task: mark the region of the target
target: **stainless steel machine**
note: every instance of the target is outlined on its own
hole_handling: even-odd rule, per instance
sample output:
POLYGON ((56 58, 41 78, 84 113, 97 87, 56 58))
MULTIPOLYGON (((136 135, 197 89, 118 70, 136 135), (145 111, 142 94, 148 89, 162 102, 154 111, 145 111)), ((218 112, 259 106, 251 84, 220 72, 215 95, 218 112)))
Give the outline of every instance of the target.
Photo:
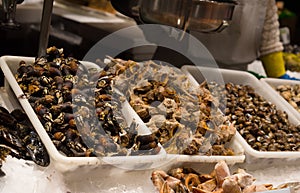
POLYGON ((110 0, 115 9, 124 14, 135 19, 139 23, 146 23, 161 24, 170 26, 178 28, 185 30, 190 30, 208 33, 215 32, 220 32, 228 26, 232 18, 234 9, 236 5, 236 1, 232 0, 110 0))
MULTIPOLYGON (((123 14, 133 18, 139 23, 156 23, 163 24, 179 28, 185 30, 194 30, 202 32, 220 32, 228 26, 232 18, 234 8, 236 4, 235 0, 219 0, 215 1, 209 0, 110 0, 115 9, 123 14)), ((49 31, 54 0, 44 0, 43 5, 43 11, 40 28, 40 31, 38 57, 44 54, 48 45, 49 31)), ((4 14, 3 20, 0 26, 7 29, 17 29, 21 26, 15 18, 17 9, 17 5, 22 3, 24 0, 2 0, 2 7, 4 14)))

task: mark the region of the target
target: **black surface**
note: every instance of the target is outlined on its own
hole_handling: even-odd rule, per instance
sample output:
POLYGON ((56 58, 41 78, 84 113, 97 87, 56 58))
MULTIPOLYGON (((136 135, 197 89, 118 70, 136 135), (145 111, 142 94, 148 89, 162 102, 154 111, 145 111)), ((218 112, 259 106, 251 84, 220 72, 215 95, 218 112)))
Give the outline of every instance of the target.
POLYGON ((138 4, 138 0, 111 0, 111 3, 114 8, 115 9, 119 12, 129 17, 135 17, 132 14, 132 7, 137 5, 138 4))

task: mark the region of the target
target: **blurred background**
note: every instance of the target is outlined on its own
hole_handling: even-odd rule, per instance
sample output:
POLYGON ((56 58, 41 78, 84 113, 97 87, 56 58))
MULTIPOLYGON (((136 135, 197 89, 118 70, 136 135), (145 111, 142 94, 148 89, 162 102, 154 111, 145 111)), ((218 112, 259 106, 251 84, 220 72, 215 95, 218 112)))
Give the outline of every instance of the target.
MULTIPOLYGON (((109 0, 54 0, 49 37, 49 41, 48 45, 63 48, 66 55, 75 57, 81 60, 93 45, 106 36, 120 29, 131 26, 136 25, 136 21, 117 12, 112 6, 109 0)), ((43 7, 43 0, 25 0, 17 5, 16 20, 20 25, 20 29, 12 29, 0 28, 0 56, 6 55, 25 56, 34 57, 38 55, 39 39, 40 26, 43 7)), ((300 0, 282 0, 277 2, 279 20, 281 31, 281 37, 287 51, 299 51, 300 39, 300 0)), ((119 56, 125 59, 132 59, 137 61, 151 59, 156 48, 147 47, 130 49, 119 56)), ((4 15, 2 6, 0 6, 0 20, 3 20, 4 15)), ((128 41, 135 41, 126 37, 121 37, 128 41)), ((177 58, 171 62, 182 61, 177 58)), ((166 52, 168 54, 172 56, 173 52, 166 52)), ((137 39, 141 34, 136 34, 137 39)))
MULTIPOLYGON (((49 46, 54 45, 58 47, 63 47, 67 55, 72 55, 79 59, 83 58, 85 54, 94 44, 107 35, 119 29, 133 25, 136 25, 134 21, 116 12, 111 5, 109 1, 105 0, 56 0, 54 1, 49 40, 49 46)), ((0 56, 5 55, 30 56, 36 56, 38 51, 39 34, 43 5, 43 1, 39 0, 25 0, 22 3, 17 5, 16 20, 20 25, 20 29, 10 29, 0 28, 0 56)), ((2 20, 4 16, 2 7, 1 5, 0 18, 2 20)))
MULTIPOLYGON (((75 56, 79 59, 83 58, 85 54, 94 44, 107 35, 119 29, 130 26, 135 25, 134 21, 117 12, 111 5, 109 0, 55 0, 54 2, 49 41, 49 46, 53 45, 65 48, 66 54, 75 56)), ((16 19, 21 25, 20 29, 14 30, 0 28, 0 56, 5 55, 32 56, 36 56, 38 51, 39 32, 42 12, 43 1, 39 0, 26 0, 17 6, 16 19)), ((281 27, 288 28, 290 36, 290 44, 295 45, 300 44, 300 23, 299 19, 300 11, 300 0, 285 0, 283 1, 277 1, 279 18, 281 27)), ((135 57, 139 58, 138 54, 142 54, 140 51, 135 53, 132 50, 127 53, 130 57, 135 57)), ((0 19, 3 19, 3 11, 1 5, 0 15, 0 19)), ((146 59, 148 53, 143 53, 146 59)))

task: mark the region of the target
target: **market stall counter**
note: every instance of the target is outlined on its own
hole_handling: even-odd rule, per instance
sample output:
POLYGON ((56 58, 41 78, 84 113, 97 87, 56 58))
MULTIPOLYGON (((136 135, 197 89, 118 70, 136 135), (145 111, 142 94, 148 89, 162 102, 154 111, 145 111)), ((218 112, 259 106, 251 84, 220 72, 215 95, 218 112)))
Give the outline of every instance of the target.
MULTIPOLYGON (((101 71, 102 66, 70 58, 66 59, 61 57, 62 50, 50 47, 47 59, 15 56, 1 56, 1 67, 6 77, 5 87, 1 88, 1 105, 11 111, 16 108, 23 108, 29 117, 46 148, 50 157, 50 165, 45 167, 40 166, 29 160, 14 158, 14 154, 8 155, 3 163, 2 169, 6 175, 0 179, 2 192, 47 192, 51 191, 62 192, 158 192, 157 185, 154 180, 153 174, 158 171, 159 184, 166 189, 173 188, 169 183, 168 178, 175 180, 181 188, 187 192, 202 191, 205 184, 194 185, 183 181, 175 178, 179 175, 164 174, 171 169, 184 168, 183 177, 187 171, 189 176, 200 175, 196 178, 204 177, 213 181, 217 164, 223 163, 229 183, 236 183, 231 176, 242 169, 255 178, 249 184, 256 188, 263 183, 263 191, 288 192, 297 191, 300 173, 300 167, 296 152, 288 153, 274 151, 269 157, 268 152, 260 152, 256 155, 263 154, 261 161, 254 161, 242 153, 248 153, 246 148, 234 149, 238 156, 231 155, 219 156, 201 154, 197 155, 168 156, 168 143, 161 143, 161 129, 167 130, 163 127, 157 130, 149 130, 145 133, 147 137, 147 141, 139 141, 139 131, 135 132, 126 127, 115 133, 105 124, 110 124, 109 120, 114 120, 114 116, 104 118, 102 126, 107 129, 106 134, 96 132, 91 118, 84 127, 91 135, 89 139, 99 140, 98 142, 106 141, 103 145, 110 145, 109 152, 105 152, 98 144, 89 142, 92 148, 82 146, 74 131, 75 127, 70 120, 70 107, 58 101, 67 100, 66 95, 61 95, 57 91, 51 95, 51 89, 59 87, 66 94, 70 85, 80 79, 80 86, 86 86, 90 81, 84 81, 87 76, 84 72, 95 73, 93 77, 97 84, 94 94, 83 94, 84 89, 72 88, 72 94, 81 93, 80 97, 69 98, 73 108, 78 108, 79 112, 84 114, 77 124, 84 122, 89 114, 89 110, 84 105, 90 96, 101 96, 99 101, 95 101, 98 106, 97 112, 100 120, 111 105, 117 105, 115 110, 122 109, 116 104, 126 101, 119 92, 114 94, 118 101, 105 102, 112 90, 109 80, 114 80, 118 82, 116 78, 124 73, 128 79, 140 70, 146 72, 160 69, 158 64, 147 62, 141 63, 110 58, 106 62, 105 71, 101 71), (127 143, 123 138, 129 134, 134 136, 132 143, 127 143), (142 148, 149 148, 139 156, 126 154, 138 152, 142 148), (61 108, 61 113, 49 114, 54 107, 61 108), (93 157, 93 152, 104 153, 100 158, 93 157), (130 147, 123 156, 117 155, 124 153, 121 147, 130 147), (111 141, 103 136, 108 136, 118 140, 111 141), (39 104, 46 106, 51 103, 48 110, 39 104), (48 127, 48 122, 52 122, 52 127, 48 127), (68 125, 62 124, 68 119, 68 125), (70 142, 69 136, 75 136, 70 142), (228 164, 228 169, 224 166, 224 163, 228 164), (148 71, 142 69, 147 66, 148 71), (73 77, 81 75, 79 79, 73 77), (145 156, 145 152, 152 153, 145 156), (64 69, 62 72, 56 69, 64 69), (35 76, 36 73, 43 76, 35 76), (67 146, 61 146, 66 142, 67 146), (56 140, 61 140, 58 144, 56 140), (288 187, 292 189, 283 189, 288 187)), ((207 133, 198 139, 206 141, 212 137, 225 136, 221 129, 234 129, 229 125, 223 125, 213 119, 208 122, 201 122, 196 131, 207 133)), ((134 107, 129 98, 127 110, 133 108, 126 118, 135 119, 140 127, 150 126, 140 119, 144 117, 134 107)), ((175 82, 170 82, 166 88, 160 87, 163 91, 160 96, 179 97, 186 92, 181 91, 175 94, 170 86, 176 86, 175 82)), ((258 91, 266 97, 266 99, 275 104, 284 111, 284 106, 273 100, 267 89, 258 91)), ((252 75, 248 74, 244 80, 248 83, 256 84, 255 89, 261 89, 260 81, 254 80, 252 75)), ((168 76, 160 76, 161 86, 174 78, 172 73, 168 76)), ((175 74, 180 73, 181 80, 190 81, 180 69, 173 69, 175 74)), ((238 72, 227 70, 223 77, 225 81, 238 72)), ((129 88, 128 92, 133 88, 133 94, 137 95, 146 90, 137 87, 129 88)), ((160 109, 168 110, 170 98, 161 103, 160 109)), ((187 147, 191 148, 197 142, 195 133, 187 147)), ((197 90, 195 84, 192 82, 189 97, 193 98, 193 90, 197 90)), ((137 86, 147 85, 155 83, 150 77, 150 82, 140 82, 137 86)), ((246 188, 240 184, 234 187, 241 191, 246 188)), ((170 117, 172 111, 166 111, 163 116, 170 117)), ((290 121, 295 119, 287 109, 290 121)), ((153 103, 152 112, 160 105, 153 103)), ((204 101, 208 99, 202 98, 196 93, 195 97, 204 101)), ((122 117, 114 111, 113 115, 117 115, 120 122, 122 117)), ((203 86, 200 93, 207 93, 203 86)), ((212 145, 211 150, 221 147, 212 145)), ((74 113, 71 118, 78 117, 74 113)), ((167 67, 160 66, 162 70, 167 67)), ((178 114, 173 115, 178 118, 178 114)), ((213 192, 214 188, 208 192, 213 192)))

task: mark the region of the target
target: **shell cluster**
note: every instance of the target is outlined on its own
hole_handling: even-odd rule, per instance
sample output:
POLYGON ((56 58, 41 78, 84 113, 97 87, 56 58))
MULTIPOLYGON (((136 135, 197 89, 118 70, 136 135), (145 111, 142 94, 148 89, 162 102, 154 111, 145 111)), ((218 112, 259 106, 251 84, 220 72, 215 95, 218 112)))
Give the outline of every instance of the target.
POLYGON ((129 125, 121 112, 122 100, 122 96, 113 90, 113 81, 115 74, 108 72, 106 67, 102 70, 96 65, 90 68, 84 65, 76 59, 72 57, 65 57, 62 50, 55 47, 49 47, 46 55, 35 59, 34 63, 30 64, 21 61, 16 76, 16 80, 25 94, 52 141, 60 152, 70 157, 75 156, 111 156, 124 155, 147 154, 154 154, 159 152, 159 148, 156 142, 151 135, 142 136, 137 133, 138 126, 134 121, 129 125))
POLYGON ((233 155, 234 153, 232 149, 225 147, 235 134, 236 130, 228 121, 226 117, 217 109, 218 103, 208 89, 205 83, 199 86, 195 86, 191 84, 187 76, 177 68, 162 64, 158 64, 153 61, 147 61, 142 63, 138 63, 133 61, 123 61, 119 59, 111 59, 110 66, 116 66, 115 69, 122 69, 122 73, 119 74, 115 80, 115 87, 119 89, 126 97, 135 111, 146 124, 168 153, 177 154, 200 155, 233 155))
POLYGON ((255 91, 250 85, 240 85, 231 83, 227 83, 222 86, 212 82, 209 86, 217 93, 223 93, 224 97, 222 104, 226 104, 226 108, 223 108, 225 113, 229 118, 231 122, 235 122, 235 127, 253 149, 261 151, 300 151, 300 126, 295 126, 289 122, 287 113, 278 109, 275 105, 269 102, 259 95, 255 91))
POLYGON ((254 149, 262 151, 298 151, 300 147, 300 128, 289 123, 287 114, 280 110, 257 94, 250 86, 235 85, 231 83, 227 83, 224 88, 217 84, 204 82, 198 86, 192 85, 186 75, 177 68, 151 61, 140 63, 111 58, 104 64, 103 69, 95 68, 88 68, 73 57, 64 57, 63 50, 52 47, 47 49, 47 55, 36 59, 33 64, 27 64, 21 60, 16 79, 58 150, 68 156, 96 156, 148 154, 158 153, 160 149, 158 143, 161 143, 168 153, 195 155, 234 155, 234 151, 226 146, 235 134, 236 128, 246 140, 254 149), (121 111, 123 102, 127 100, 152 133, 144 136, 138 134, 138 125, 133 119, 129 125, 121 111), (216 95, 225 96, 217 98, 225 101, 217 101, 216 95))
POLYGON ((30 160, 34 162, 38 165, 45 167, 50 164, 50 158, 46 149, 40 138, 36 132, 30 121, 28 117, 24 111, 20 109, 14 109, 13 111, 9 112, 6 108, 1 106, 0 109, 0 176, 5 175, 1 168, 2 161, 9 155, 19 159, 30 160))
POLYGON ((152 172, 151 179, 154 185, 160 193, 248 193, 261 192, 271 190, 281 189, 281 187, 275 187, 271 184, 254 184, 255 180, 253 176, 244 170, 239 168, 234 174, 231 174, 228 165, 223 161, 219 161, 215 166, 211 173, 205 173, 197 171, 193 168, 181 167, 174 167, 166 171, 160 170, 156 170, 152 172))
POLYGON ((280 85, 274 88, 288 103, 299 112, 300 112, 300 85, 296 84, 294 85, 280 85))

